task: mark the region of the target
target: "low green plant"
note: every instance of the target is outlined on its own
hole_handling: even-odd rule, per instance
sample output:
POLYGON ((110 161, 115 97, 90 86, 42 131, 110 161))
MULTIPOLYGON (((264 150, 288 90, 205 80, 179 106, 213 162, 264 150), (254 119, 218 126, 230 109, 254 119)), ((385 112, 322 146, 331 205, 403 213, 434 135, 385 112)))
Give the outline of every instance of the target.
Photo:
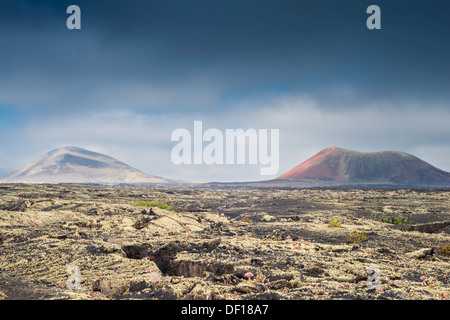
POLYGON ((382 217, 382 222, 387 223, 393 223, 392 220, 392 218, 388 217, 384 217, 383 219, 382 217))
POLYGON ((402 216, 398 216, 394 218, 388 217, 386 217, 382 218, 382 222, 389 223, 397 225, 403 225, 408 224, 408 218, 403 218, 402 216))
POLYGON ((135 203, 134 202, 133 206, 146 207, 156 207, 174 212, 175 212, 174 208, 170 205, 163 202, 158 201, 154 201, 148 202, 150 201, 139 201, 135 203))
POLYGON ((450 244, 447 244, 443 246, 439 249, 439 254, 447 257, 450 257, 450 244))
POLYGON ((404 224, 408 224, 408 218, 403 218, 402 216, 398 216, 398 217, 394 219, 394 224, 399 225, 404 224))
POLYGON ((341 222, 339 222, 335 219, 333 219, 328 223, 328 227, 336 227, 341 228, 341 222))
POLYGON ((367 236, 365 232, 365 230, 360 231, 362 232, 355 231, 354 230, 348 238, 348 242, 351 243, 360 243, 368 240, 367 236))
POLYGON ((373 201, 373 205, 372 210, 370 214, 370 218, 373 220, 377 220, 379 214, 381 210, 381 208, 377 200, 378 199, 374 199, 373 201))

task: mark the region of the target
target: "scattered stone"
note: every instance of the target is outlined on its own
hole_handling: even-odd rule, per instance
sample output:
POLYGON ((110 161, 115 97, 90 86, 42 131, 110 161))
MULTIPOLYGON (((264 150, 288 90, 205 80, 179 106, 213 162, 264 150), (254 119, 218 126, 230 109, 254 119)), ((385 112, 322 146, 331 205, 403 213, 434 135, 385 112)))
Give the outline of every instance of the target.
POLYGON ((176 253, 187 250, 189 247, 189 243, 185 242, 179 242, 171 241, 167 243, 158 248, 157 250, 150 254, 153 256, 174 256, 176 253))
POLYGON ((149 250, 153 247, 151 244, 145 243, 144 244, 136 245, 138 244, 132 245, 126 245, 122 246, 122 249, 125 254, 127 258, 134 259, 143 259, 143 258, 148 256, 149 254, 149 250))
POLYGON ((242 293, 259 293, 259 291, 256 285, 249 282, 242 282, 237 285, 236 284, 235 290, 242 293))
POLYGON ((199 283, 186 295, 185 299, 188 300, 212 300, 214 299, 214 295, 210 287, 208 287, 205 285, 201 283, 199 283))
POLYGON ((275 219, 276 218, 270 215, 267 214, 263 216, 262 219, 263 221, 268 222, 269 222, 275 219))
POLYGON ((97 247, 97 252, 107 254, 116 253, 123 257, 128 257, 127 253, 121 247, 117 245, 106 243, 105 243, 97 247))
POLYGON ((278 279, 280 280, 273 281, 268 284, 268 288, 272 290, 278 290, 286 288, 291 289, 299 286, 299 284, 297 281, 293 280, 283 279, 278 279))
POLYGON ((133 227, 139 230, 144 228, 144 227, 148 226, 151 221, 157 218, 153 216, 144 215, 134 223, 133 227))
POLYGON ((312 276, 317 276, 323 274, 325 272, 322 267, 320 267, 316 265, 313 265, 305 269, 306 273, 307 273, 312 276))
POLYGON ((436 222, 421 224, 412 225, 408 227, 407 228, 408 231, 416 231, 428 233, 434 233, 449 226, 450 226, 450 219, 446 221, 440 222, 436 222))
POLYGON ((264 292, 266 293, 259 294, 253 295, 255 294, 251 294, 246 297, 246 300, 264 300, 262 301, 270 300, 280 300, 282 297, 279 293, 275 292, 264 292))
POLYGON ((0 205, 0 210, 9 211, 26 212, 33 204, 33 202, 32 201, 24 200, 20 200, 16 201, 10 201, 0 205))
POLYGON ((271 234, 264 235, 262 238, 264 239, 268 239, 281 241, 286 239, 286 234, 280 230, 276 229, 277 230, 273 230, 271 234))
POLYGON ((331 250, 332 252, 336 252, 338 253, 343 252, 347 252, 351 249, 347 246, 333 246, 331 250))
POLYGON ((424 248, 406 254, 407 257, 411 259, 422 259, 429 255, 431 255, 434 253, 434 249, 432 248, 424 248))
POLYGON ((383 248, 385 247, 381 248, 377 250, 379 253, 386 254, 392 254, 392 252, 387 248, 383 248))

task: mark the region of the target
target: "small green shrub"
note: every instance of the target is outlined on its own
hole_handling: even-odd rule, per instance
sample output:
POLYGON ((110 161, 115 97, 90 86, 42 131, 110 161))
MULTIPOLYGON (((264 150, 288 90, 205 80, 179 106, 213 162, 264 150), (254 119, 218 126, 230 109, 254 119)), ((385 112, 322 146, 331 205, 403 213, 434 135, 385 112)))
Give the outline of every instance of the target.
POLYGON ((170 205, 163 202, 158 201, 154 201, 148 202, 150 201, 139 201, 135 203, 134 202, 133 206, 146 207, 156 207, 174 212, 175 212, 174 208, 170 205))
POLYGON ((408 218, 402 218, 402 216, 398 216, 398 217, 394 219, 394 223, 395 225, 408 224, 408 218))
POLYGON ((439 254, 447 257, 450 257, 450 244, 445 244, 447 245, 442 246, 439 251, 439 254))
POLYGON ((355 231, 354 230, 348 238, 348 242, 351 243, 360 243, 364 241, 367 241, 367 237, 365 231, 365 230, 360 231, 362 232, 355 231))
POLYGON ((382 220, 382 222, 389 223, 397 225, 403 225, 408 224, 408 218, 404 218, 401 216, 399 216, 395 218, 388 217, 384 217, 382 220))
POLYGON ((383 219, 382 217, 382 222, 387 223, 393 223, 392 220, 392 218, 388 217, 384 217, 383 219))
POLYGON ((333 219, 328 223, 328 227, 336 227, 341 228, 341 222, 339 222, 335 219, 333 219))

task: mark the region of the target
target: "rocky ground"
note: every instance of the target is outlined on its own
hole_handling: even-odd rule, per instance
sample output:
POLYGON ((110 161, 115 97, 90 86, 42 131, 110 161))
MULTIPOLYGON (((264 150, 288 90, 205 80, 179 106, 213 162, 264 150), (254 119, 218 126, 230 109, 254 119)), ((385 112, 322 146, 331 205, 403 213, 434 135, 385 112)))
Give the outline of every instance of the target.
POLYGON ((317 189, 285 190, 278 189, 216 190, 125 188, 102 186, 1 184, 0 189, 0 299, 396 299, 450 299, 450 258, 442 248, 450 243, 450 190, 321 190, 317 189), (172 205, 174 211, 132 205, 138 201, 159 201, 172 205), (366 236, 349 243, 349 236, 363 230, 366 236), (376 277, 367 272, 371 268, 380 270, 380 284, 373 281, 376 277), (403 224, 394 224, 395 218, 403 224), (328 225, 334 219, 335 227, 328 225))

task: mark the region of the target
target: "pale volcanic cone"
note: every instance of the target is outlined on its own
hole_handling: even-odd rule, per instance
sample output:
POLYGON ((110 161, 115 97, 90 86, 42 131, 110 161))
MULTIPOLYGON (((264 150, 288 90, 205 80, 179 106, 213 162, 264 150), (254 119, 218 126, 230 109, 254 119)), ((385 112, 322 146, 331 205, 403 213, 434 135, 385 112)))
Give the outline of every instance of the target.
POLYGON ((39 183, 145 183, 164 183, 169 181, 169 180, 142 172, 124 163, 104 154, 94 152, 76 147, 63 147, 49 152, 6 175, 1 178, 0 182, 39 183))
POLYGON ((403 152, 395 151, 386 151, 365 153, 333 147, 323 150, 299 165, 278 177, 277 179, 283 179, 297 181, 309 181, 313 180, 324 183, 328 182, 332 185, 375 184, 404 185, 419 186, 450 186, 450 173, 439 169, 424 161, 412 155, 403 152))

